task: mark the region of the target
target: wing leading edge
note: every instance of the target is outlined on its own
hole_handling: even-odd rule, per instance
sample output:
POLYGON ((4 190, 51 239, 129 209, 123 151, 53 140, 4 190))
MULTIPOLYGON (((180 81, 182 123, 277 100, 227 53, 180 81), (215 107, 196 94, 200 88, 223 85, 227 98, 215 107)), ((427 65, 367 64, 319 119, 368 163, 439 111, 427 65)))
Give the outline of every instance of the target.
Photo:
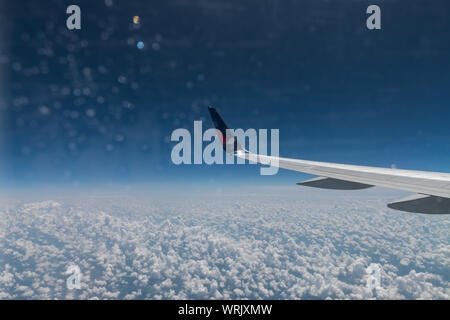
MULTIPOLYGON (((249 153, 239 145, 234 144, 233 153, 238 157, 262 164, 319 176, 318 178, 299 183, 301 185, 319 188, 342 190, 354 190, 368 188, 372 186, 378 186, 418 193, 418 195, 389 204, 390 208, 403 211, 433 214, 450 214, 450 173, 444 173, 386 168, 331 163, 269 156, 249 153)), ((220 116, 215 109, 209 108, 214 123, 224 123, 220 116)))

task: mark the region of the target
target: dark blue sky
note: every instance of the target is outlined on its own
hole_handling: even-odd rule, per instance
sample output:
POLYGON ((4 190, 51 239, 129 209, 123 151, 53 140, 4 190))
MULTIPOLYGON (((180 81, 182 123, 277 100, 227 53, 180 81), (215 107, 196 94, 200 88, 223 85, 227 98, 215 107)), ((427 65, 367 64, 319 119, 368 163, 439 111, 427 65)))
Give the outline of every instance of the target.
POLYGON ((180 127, 192 129, 194 120, 206 120, 205 125, 211 126, 206 107, 211 104, 220 111, 230 126, 237 128, 280 128, 280 152, 281 156, 336 162, 423 170, 450 171, 450 129, 448 125, 450 93, 450 3, 446 1, 297 1, 293 0, 225 1, 139 1, 135 0, 91 1, 37 1, 25 0, 15 3, 3 0, 0 6, 2 29, 0 44, 1 186, 79 185, 174 185, 198 183, 220 184, 293 184, 304 177, 299 174, 285 171, 274 177, 261 177, 256 166, 174 166, 169 159, 173 144, 168 140, 172 131, 180 127), (82 11, 82 30, 67 31, 65 8, 71 4, 79 4, 82 11), (378 4, 382 11, 382 31, 369 31, 366 27, 366 9, 369 4, 378 4), (141 23, 137 29, 131 22, 134 15, 141 16, 141 23), (143 51, 136 48, 137 40, 146 43, 143 51))

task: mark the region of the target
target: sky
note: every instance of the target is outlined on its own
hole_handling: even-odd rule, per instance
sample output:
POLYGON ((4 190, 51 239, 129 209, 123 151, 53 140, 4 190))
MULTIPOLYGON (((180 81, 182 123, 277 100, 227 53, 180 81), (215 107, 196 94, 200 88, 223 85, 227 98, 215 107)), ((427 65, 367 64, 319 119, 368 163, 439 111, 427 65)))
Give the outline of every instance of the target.
POLYGON ((449 5, 447 1, 376 1, 381 8, 382 30, 367 30, 366 23, 368 1, 193 1, 173 0, 145 3, 136 0, 76 1, 25 1, 18 3, 0 1, 1 34, 0 45, 0 188, 11 190, 27 188, 98 187, 132 188, 162 186, 168 189, 195 186, 288 185, 306 179, 306 175, 281 170, 277 176, 261 177, 257 166, 173 165, 169 155, 175 143, 170 141, 172 130, 186 128, 193 132, 193 120, 203 120, 205 129, 212 126, 207 110, 208 105, 214 106, 232 128, 278 128, 280 132, 280 156, 332 162, 446 172, 450 171, 448 112, 450 73, 450 22, 447 16, 449 5), (77 3, 81 9, 81 30, 70 31, 66 27, 66 6, 77 3), (140 16, 140 25, 133 25, 134 15, 140 16), (137 41, 145 43, 142 50, 137 48, 137 41))

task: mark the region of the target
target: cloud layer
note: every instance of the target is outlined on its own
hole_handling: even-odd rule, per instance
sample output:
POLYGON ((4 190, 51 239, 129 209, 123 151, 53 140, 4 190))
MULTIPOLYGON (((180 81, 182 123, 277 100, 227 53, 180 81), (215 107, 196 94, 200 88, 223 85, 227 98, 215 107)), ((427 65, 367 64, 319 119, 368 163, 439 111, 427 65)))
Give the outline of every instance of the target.
POLYGON ((337 193, 302 193, 295 189, 278 189, 249 193, 241 192, 182 198, 106 197, 86 198, 78 200, 68 197, 58 201, 3 203, 0 212, 0 299, 7 299, 227 299, 232 298, 267 299, 327 299, 450 299, 449 218, 444 216, 430 216, 397 212, 385 207, 386 200, 360 193, 350 197, 337 193), (367 274, 366 269, 372 262, 381 266, 381 288, 372 291, 366 287, 367 274), (67 268, 74 263, 81 269, 81 290, 70 290, 66 288, 67 268))

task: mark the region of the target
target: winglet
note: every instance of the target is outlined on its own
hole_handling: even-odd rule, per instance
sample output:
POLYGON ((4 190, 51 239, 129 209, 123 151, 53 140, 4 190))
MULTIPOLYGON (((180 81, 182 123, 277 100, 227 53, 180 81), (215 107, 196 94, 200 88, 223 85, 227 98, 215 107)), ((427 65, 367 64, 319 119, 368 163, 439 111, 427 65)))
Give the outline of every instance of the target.
POLYGON ((209 106, 208 109, 214 125, 217 130, 218 137, 219 137, 225 151, 231 153, 236 152, 240 150, 244 150, 238 142, 234 135, 230 132, 227 138, 227 130, 229 128, 215 108, 209 106), (228 144, 228 150, 226 149, 228 144), (228 142, 227 140, 228 137, 228 142))
POLYGON ((217 130, 218 130, 218 135, 220 131, 221 136, 220 137, 223 144, 227 144, 225 139, 226 135, 226 129, 229 129, 225 122, 224 121, 215 108, 209 106, 208 109, 214 125, 217 130))

